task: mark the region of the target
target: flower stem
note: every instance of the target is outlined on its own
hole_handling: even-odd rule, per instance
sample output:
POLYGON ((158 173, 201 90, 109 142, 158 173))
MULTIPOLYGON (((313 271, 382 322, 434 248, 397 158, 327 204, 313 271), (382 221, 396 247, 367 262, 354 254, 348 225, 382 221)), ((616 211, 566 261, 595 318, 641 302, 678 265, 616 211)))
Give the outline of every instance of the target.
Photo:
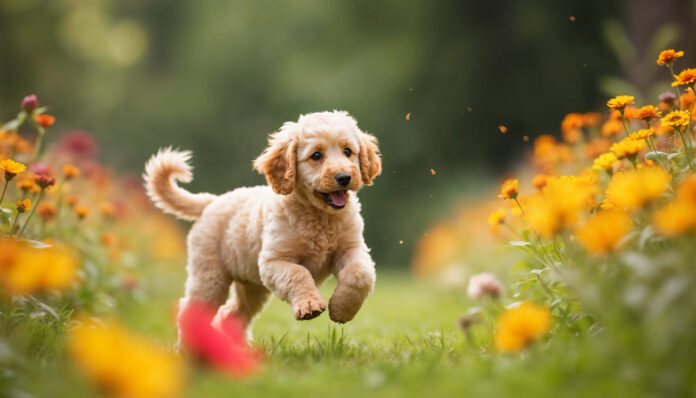
POLYGON ((13 235, 16 228, 17 222, 21 213, 18 213, 15 218, 12 224, 9 233, 10 231, 10 235, 13 235))
POLYGON ((5 196, 5 195, 9 182, 9 180, 6 180, 5 183, 2 193, 0 196, 0 203, 1 205, 3 200, 5 196))
MULTIPOLYGON (((688 145, 689 151, 693 158, 693 149, 691 141, 691 127, 694 109, 694 105, 696 105, 696 100, 695 100, 691 107, 689 115, 689 120, 686 132, 685 134, 686 138, 685 145, 689 144, 688 145)), ((696 90, 694 89, 694 85, 692 85, 691 88, 692 92, 696 95, 696 90)), ((692 168, 692 165, 690 160, 689 163, 689 167, 692 168)))
POLYGON ((621 113, 621 115, 622 125, 623 125, 626 136, 627 137, 629 137, 629 134, 627 124, 626 124, 627 122, 624 115, 625 115, 625 109, 622 109, 620 113, 621 113))
POLYGON ((44 189, 42 188, 38 195, 38 197, 36 201, 24 223, 17 237, 21 237, 24 231, 31 219, 35 212, 43 197, 44 189))
POLYGON ((539 273, 536 274, 536 275, 540 283, 544 289, 549 295, 553 301, 557 300, 555 296, 549 287, 543 279, 539 273))
POLYGON ((42 127, 41 126, 37 126, 38 134, 39 134, 35 143, 34 153, 33 153, 32 157, 32 161, 33 161, 37 160, 40 154, 46 130, 42 127))

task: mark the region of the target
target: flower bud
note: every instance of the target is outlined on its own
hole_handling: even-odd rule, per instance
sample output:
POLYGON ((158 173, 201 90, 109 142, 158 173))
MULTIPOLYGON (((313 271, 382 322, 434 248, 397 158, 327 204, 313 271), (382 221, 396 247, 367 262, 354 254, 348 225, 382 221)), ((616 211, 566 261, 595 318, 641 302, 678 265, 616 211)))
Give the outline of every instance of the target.
POLYGON ((36 95, 32 94, 27 96, 23 98, 21 105, 22 110, 29 113, 35 110, 38 106, 38 99, 36 95))
POLYGON ((485 296, 489 296, 492 298, 498 298, 501 294, 503 289, 501 284, 493 274, 487 273, 486 272, 474 275, 470 278, 467 290, 468 295, 473 299, 479 299, 485 296))

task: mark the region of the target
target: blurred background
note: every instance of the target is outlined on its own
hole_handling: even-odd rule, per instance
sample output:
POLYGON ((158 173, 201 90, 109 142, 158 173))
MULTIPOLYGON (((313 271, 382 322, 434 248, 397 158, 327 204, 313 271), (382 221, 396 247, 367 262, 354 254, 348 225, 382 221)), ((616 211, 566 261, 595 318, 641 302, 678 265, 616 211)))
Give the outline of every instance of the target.
POLYGON ((673 47, 686 50, 685 64, 694 62, 694 0, 584 1, 528 0, 475 1, 309 0, 298 2, 255 0, 227 2, 207 0, 0 0, 0 119, 12 119, 23 96, 35 92, 43 103, 56 104, 48 111, 58 117, 50 140, 77 127, 97 136, 107 163, 126 173, 140 174, 147 158, 161 146, 171 145, 194 150, 195 179, 188 189, 218 193, 240 186, 264 183, 263 178, 251 170, 251 162, 263 149, 267 134, 303 113, 335 109, 346 110, 356 117, 361 128, 379 137, 385 169, 374 185, 361 193, 366 221, 366 238, 380 267, 407 267, 418 241, 433 222, 447 215, 464 194, 490 194, 506 169, 523 156, 537 134, 555 134, 565 113, 602 110, 607 97, 620 93, 654 99, 656 80, 668 77, 653 64, 659 49, 673 47))

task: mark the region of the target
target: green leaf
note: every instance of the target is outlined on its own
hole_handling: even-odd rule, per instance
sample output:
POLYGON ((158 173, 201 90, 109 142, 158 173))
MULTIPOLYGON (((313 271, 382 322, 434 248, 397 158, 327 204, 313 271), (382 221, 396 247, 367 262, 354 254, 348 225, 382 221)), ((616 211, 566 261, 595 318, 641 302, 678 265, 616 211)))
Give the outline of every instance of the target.
POLYGON ((525 241, 513 241, 509 242, 510 247, 511 246, 522 247, 527 246, 531 246, 532 244, 531 242, 525 241))
POLYGON ((21 122, 17 119, 13 119, 13 120, 7 122, 2 126, 2 130, 10 131, 14 131, 15 130, 19 127, 20 123, 21 122))
POLYGON ((669 158, 669 154, 664 152, 656 151, 651 151, 646 154, 646 159, 654 161, 658 161, 665 158, 669 158))
POLYGON ((52 246, 43 242, 34 240, 25 239, 21 240, 26 243, 33 248, 38 249, 43 249, 52 247, 52 246))

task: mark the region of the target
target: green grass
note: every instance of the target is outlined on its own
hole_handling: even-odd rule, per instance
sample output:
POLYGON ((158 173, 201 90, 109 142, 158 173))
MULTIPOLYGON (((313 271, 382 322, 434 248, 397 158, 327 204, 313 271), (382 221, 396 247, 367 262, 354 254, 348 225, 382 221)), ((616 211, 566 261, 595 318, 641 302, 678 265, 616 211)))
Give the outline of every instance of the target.
MULTIPOLYGON (((614 396, 635 394, 634 388, 608 376, 606 372, 610 365, 594 357, 593 350, 587 350, 573 338, 556 337, 554 347, 544 342, 519 355, 498 355, 489 348, 493 327, 489 321, 476 326, 472 345, 457 325, 457 320, 473 304, 462 289, 447 289, 430 282, 414 280, 405 274, 379 273, 375 290, 354 320, 343 326, 330 321, 327 312, 312 321, 295 321, 288 305, 274 298, 253 325, 255 344, 266 352, 268 359, 255 375, 245 380, 230 379, 209 369, 193 369, 189 374, 186 397, 244 396, 249 397, 276 396, 290 397, 325 396, 337 397, 470 396, 489 394, 504 396, 581 396, 598 393, 614 396)), ((159 269, 155 278, 144 278, 151 283, 143 287, 144 293, 140 300, 123 309, 124 320, 133 328, 170 347, 175 339, 173 320, 174 308, 184 277, 179 271, 165 272, 159 269)), ((328 300, 335 283, 332 279, 321 290, 328 300)))
MULTIPOLYGON (((464 288, 445 288, 433 282, 415 280, 404 274, 378 272, 378 282, 375 290, 354 320, 343 326, 330 321, 327 312, 312 321, 295 321, 288 305, 274 298, 254 324, 255 344, 266 353, 267 359, 255 375, 242 380, 231 379, 210 369, 191 366, 182 396, 194 398, 228 396, 260 397, 273 396, 293 397, 324 396, 338 397, 469 396, 491 395, 496 396, 640 396, 647 388, 638 380, 631 380, 630 368, 621 368, 621 361, 592 339, 555 333, 552 338, 534 345, 521 354, 503 355, 495 353, 490 347, 494 323, 489 319, 475 326, 471 343, 457 325, 457 321, 474 303, 466 296, 464 288)), ((136 299, 123 299, 116 310, 120 319, 132 329, 165 347, 173 348, 176 337, 174 322, 175 305, 183 288, 183 270, 178 267, 158 267, 146 268, 136 299)), ((97 395, 69 360, 61 354, 62 343, 46 343, 60 354, 47 362, 27 363, 28 367, 42 370, 29 372, 31 379, 21 382, 34 397, 87 397, 97 395)), ((321 290, 328 300, 335 283, 332 279, 321 290)), ((44 329, 46 341, 59 341, 61 336, 44 329)), ((13 395, 3 393, 0 377, 0 397, 13 395)))

